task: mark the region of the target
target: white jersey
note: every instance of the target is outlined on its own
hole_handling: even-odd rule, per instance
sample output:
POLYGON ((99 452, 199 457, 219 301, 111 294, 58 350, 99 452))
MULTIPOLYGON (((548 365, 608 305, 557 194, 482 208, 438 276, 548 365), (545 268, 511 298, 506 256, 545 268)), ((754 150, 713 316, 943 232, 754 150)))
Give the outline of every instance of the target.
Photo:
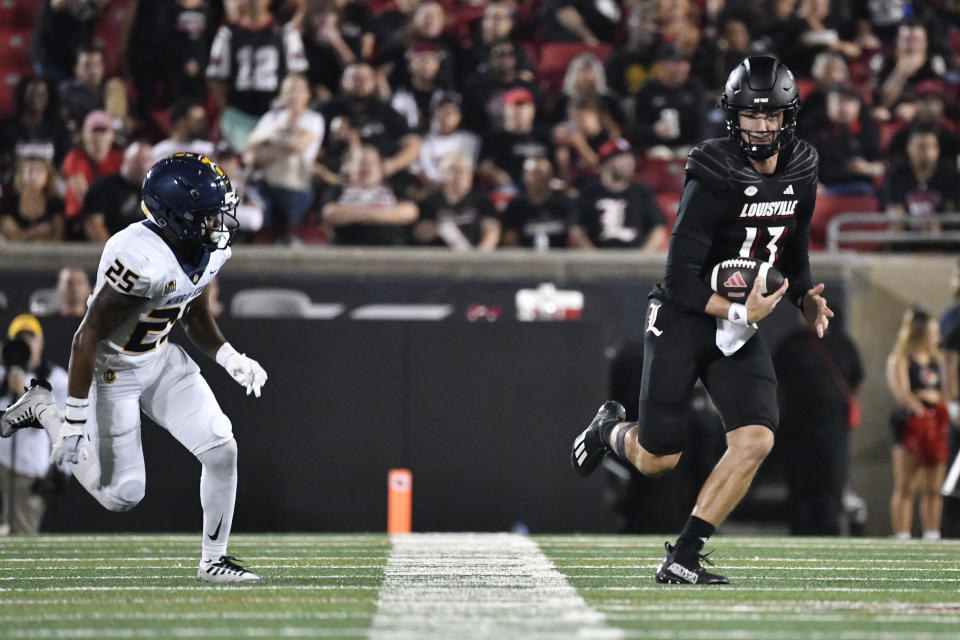
POLYGON ((168 334, 189 303, 198 296, 215 276, 231 254, 230 248, 209 252, 206 264, 194 269, 181 263, 165 240, 151 228, 153 223, 145 221, 129 226, 113 236, 107 241, 99 263, 95 292, 108 285, 122 294, 146 298, 135 312, 112 333, 99 343, 97 350, 97 368, 115 370, 139 367, 152 362, 165 347, 168 334))

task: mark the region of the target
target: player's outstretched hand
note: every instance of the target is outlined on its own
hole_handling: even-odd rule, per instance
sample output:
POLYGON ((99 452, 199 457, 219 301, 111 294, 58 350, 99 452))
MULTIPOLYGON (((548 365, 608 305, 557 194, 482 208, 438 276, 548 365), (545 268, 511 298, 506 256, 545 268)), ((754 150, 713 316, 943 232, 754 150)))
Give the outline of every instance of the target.
POLYGON ((763 278, 756 278, 752 288, 744 304, 747 311, 747 322, 751 324, 760 321, 770 314, 785 294, 789 285, 789 281, 785 278, 781 287, 767 296, 762 294, 763 278))
POLYGON ((216 358, 218 363, 225 368, 232 378, 245 388, 247 396, 253 393, 258 399, 261 394, 261 388, 268 379, 267 373, 256 360, 236 351, 229 343, 225 343, 218 352, 216 358))
POLYGON ((825 288, 824 283, 820 283, 815 286, 806 292, 802 305, 803 316, 809 325, 816 330, 818 337, 822 338, 829 325, 829 319, 834 317, 834 312, 828 307, 826 299, 821 295, 825 288))

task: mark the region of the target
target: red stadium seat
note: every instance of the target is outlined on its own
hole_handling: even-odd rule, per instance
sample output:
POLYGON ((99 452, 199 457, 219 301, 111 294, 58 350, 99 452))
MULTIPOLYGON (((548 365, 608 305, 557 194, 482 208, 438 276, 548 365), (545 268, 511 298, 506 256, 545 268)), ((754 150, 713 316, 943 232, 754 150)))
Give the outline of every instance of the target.
POLYGON ((538 68, 538 78, 549 86, 551 90, 558 91, 562 88, 563 79, 569 64, 574 58, 583 53, 592 53, 604 62, 611 53, 611 46, 607 44, 601 44, 593 46, 576 43, 546 43, 541 47, 538 68))
POLYGON ((18 73, 14 72, 2 72, 0 75, 0 118, 12 115, 15 110, 15 96, 17 86, 22 76, 18 73))
POLYGON ((641 159, 637 175, 638 180, 643 183, 657 193, 677 193, 682 192, 685 179, 685 159, 676 159, 668 160, 648 158, 641 159))
POLYGON ((29 29, 34 25, 38 11, 39 6, 43 0, 0 0, 0 24, 3 28, 10 29, 18 28, 29 29))
POLYGON ((5 71, 29 72, 32 68, 30 53, 31 28, 19 29, 0 28, 0 60, 5 71))
MULTIPOLYGON (((818 195, 810 227, 810 243, 812 249, 821 250, 826 249, 826 232, 829 221, 837 215, 844 213, 868 213, 880 211, 880 204, 873 195, 856 195, 840 196, 818 195)), ((862 245, 854 248, 866 251, 882 250, 882 246, 876 245, 862 245)), ((883 224, 874 226, 879 229, 885 228, 883 224)))

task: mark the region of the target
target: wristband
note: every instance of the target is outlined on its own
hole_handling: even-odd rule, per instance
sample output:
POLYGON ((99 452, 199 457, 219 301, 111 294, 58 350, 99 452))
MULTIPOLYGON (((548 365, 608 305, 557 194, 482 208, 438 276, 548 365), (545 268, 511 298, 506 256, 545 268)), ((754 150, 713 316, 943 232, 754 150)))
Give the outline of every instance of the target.
POLYGON ((84 423, 87 419, 87 413, 90 401, 86 398, 77 398, 69 396, 66 401, 66 409, 64 415, 64 419, 69 423, 84 423))
POLYGON ((948 414, 951 421, 956 424, 956 423, 960 422, 960 402, 955 400, 951 401, 947 404, 948 414))
POLYGON ((234 355, 238 353, 234 347, 229 342, 225 342, 218 350, 215 357, 217 363, 221 366, 225 368, 228 360, 234 355))
POLYGON ((747 310, 744 304, 738 303, 732 303, 727 314, 727 319, 732 323, 741 326, 748 326, 747 315, 747 310))

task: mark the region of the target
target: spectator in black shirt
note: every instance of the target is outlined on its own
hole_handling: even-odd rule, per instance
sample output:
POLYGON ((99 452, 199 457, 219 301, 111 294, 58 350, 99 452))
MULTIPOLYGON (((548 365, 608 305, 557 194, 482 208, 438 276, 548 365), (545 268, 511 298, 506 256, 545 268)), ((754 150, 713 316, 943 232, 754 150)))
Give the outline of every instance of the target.
POLYGON ((309 0, 304 37, 305 54, 309 65, 308 77, 320 101, 329 100, 340 85, 342 73, 346 66, 358 61, 369 61, 373 56, 376 39, 372 31, 372 19, 365 3, 347 0, 309 0))
POLYGON ((742 60, 750 55, 752 38, 751 33, 751 25, 747 18, 739 13, 729 13, 720 17, 716 39, 705 41, 699 49, 694 60, 695 74, 707 90, 721 90, 729 74, 742 60))
POLYGON ((601 166, 599 178, 585 186, 578 200, 579 226, 583 230, 591 246, 602 248, 618 248, 635 247, 644 250, 659 250, 666 240, 665 217, 653 193, 646 187, 634 180, 636 161, 629 143, 621 138, 607 142, 600 150, 601 166))
POLYGON ((15 91, 15 114, 0 121, 0 185, 8 184, 12 178, 12 173, 17 145, 28 144, 32 147, 43 147, 49 150, 49 156, 55 166, 59 166, 73 144, 70 133, 66 128, 59 116, 57 93, 52 81, 37 76, 27 75, 20 80, 15 91))
POLYGON ((946 161, 960 160, 960 137, 956 132, 956 124, 947 116, 945 100, 946 87, 940 81, 925 81, 917 84, 917 97, 914 117, 907 125, 900 128, 890 139, 886 152, 891 165, 907 161, 906 148, 907 140, 914 126, 919 125, 931 126, 937 129, 941 158, 946 161))
POLYGON ((826 118, 826 105, 828 92, 841 84, 849 82, 849 68, 842 54, 827 51, 818 53, 812 64, 811 73, 816 87, 811 91, 803 101, 802 108, 798 115, 798 124, 797 129, 800 135, 805 138, 826 118))
POLYGON ((501 227, 492 204, 485 194, 473 188, 474 162, 470 156, 460 153, 454 153, 445 157, 441 163, 444 179, 441 187, 420 204, 420 220, 413 226, 412 235, 415 243, 443 246, 456 250, 470 250, 493 251, 499 243, 501 227))
POLYGON ((78 132, 88 112, 98 109, 104 109, 103 83, 104 77, 104 61, 102 48, 93 44, 87 44, 77 49, 73 78, 64 81, 59 88, 61 104, 68 128, 74 133, 78 132))
POLYGON ((12 192, 0 204, 0 239, 17 242, 32 241, 58 242, 63 240, 64 226, 63 200, 59 196, 56 172, 50 163, 51 155, 21 155, 17 160, 15 177, 12 192))
POLYGON ((622 15, 620 4, 617 0, 552 0, 545 5, 543 37, 544 42, 578 42, 589 45, 596 45, 602 42, 612 42, 622 15))
POLYGON ((835 51, 852 60, 858 59, 862 50, 855 41, 856 35, 852 22, 845 20, 841 13, 832 13, 830 0, 801 0, 795 14, 786 20, 785 31, 786 36, 777 50, 781 52, 785 62, 797 77, 808 78, 811 74, 810 64, 817 54, 826 51, 835 51))
POLYGON ((356 148, 348 157, 346 181, 344 185, 331 187, 325 192, 322 213, 324 222, 334 228, 334 243, 340 245, 367 245, 382 246, 406 244, 409 225, 416 221, 419 213, 417 205, 412 202, 399 200, 390 185, 385 182, 381 159, 375 146, 363 145, 356 148))
POLYGON ((514 88, 504 94, 504 113, 503 130, 490 132, 483 138, 481 152, 481 173, 499 187, 517 186, 521 183, 524 163, 527 159, 535 157, 554 158, 554 144, 549 130, 535 125, 536 108, 532 93, 524 88, 514 88))
POLYGON ((143 179, 153 162, 152 150, 149 144, 141 142, 134 142, 125 149, 122 165, 119 172, 105 176, 96 180, 84 198, 82 217, 83 228, 88 240, 102 245, 113 235, 127 227, 130 223, 139 221, 143 219, 140 190, 143 179))
POLYGON ((672 45, 662 48, 658 57, 661 76, 647 82, 636 98, 635 140, 637 144, 646 148, 647 154, 662 157, 683 157, 689 148, 700 139, 703 118, 704 100, 703 90, 698 81, 690 77, 690 64, 688 55, 681 48, 672 45))
POLYGON ((379 13, 373 21, 372 28, 376 42, 376 46, 381 47, 397 33, 406 29, 414 12, 420 4, 420 0, 394 0, 393 7, 379 13))
MULTIPOLYGON (((444 32, 446 25, 446 15, 441 5, 433 0, 427 0, 420 3, 415 9, 409 24, 405 29, 395 32, 379 48, 377 59, 377 71, 389 80, 389 87, 395 88, 406 85, 410 82, 406 60, 409 51, 419 45, 428 44, 441 51, 451 51, 457 46, 444 32)), ((454 62, 452 57, 446 55, 441 61, 441 66, 438 71, 440 84, 447 86, 454 80, 454 62)))
POLYGON ((387 179, 406 169, 419 157, 420 137, 410 130, 404 118, 388 104, 379 99, 376 89, 376 77, 373 68, 365 63, 354 63, 345 69, 341 82, 341 92, 320 109, 331 129, 331 134, 325 142, 325 154, 334 156, 342 154, 345 149, 337 147, 338 141, 355 137, 359 142, 375 146, 382 159, 382 170, 387 179), (346 131, 334 134, 345 126, 346 131))
POLYGON ((546 156, 528 159, 524 164, 523 179, 524 191, 509 203, 503 217, 503 228, 502 247, 528 247, 543 251, 552 248, 566 248, 570 246, 585 246, 583 231, 576 237, 571 237, 571 230, 578 220, 574 202, 553 184, 555 178, 552 164, 546 156))
POLYGON ((583 182, 596 176, 599 166, 599 151, 603 144, 612 139, 619 137, 619 130, 608 126, 611 122, 604 117, 595 103, 573 104, 569 110, 570 116, 568 120, 554 129, 554 136, 557 143, 557 158, 561 176, 570 184, 578 188, 583 182))
POLYGON ((430 106, 434 97, 438 97, 444 92, 438 81, 438 74, 442 61, 449 57, 448 52, 439 50, 432 44, 425 43, 416 45, 407 51, 406 62, 408 73, 408 83, 395 89, 390 102, 391 106, 406 119, 409 127, 420 134, 428 133, 430 124, 430 106))
POLYGON ((563 83, 562 93, 554 104, 550 122, 558 123, 569 117, 569 110, 572 105, 594 104, 602 117, 604 128, 614 131, 619 138, 624 128, 626 119, 617 96, 607 87, 605 70, 600 60, 593 54, 588 52, 579 55, 569 63, 563 83))
POLYGON ((91 41, 99 14, 109 0, 43 0, 38 12, 31 45, 31 51, 35 70, 38 74, 57 82, 65 80, 70 77, 77 48, 91 41))
POLYGON ((151 0, 131 3, 134 7, 126 49, 129 76, 136 91, 139 115, 149 121, 158 133, 163 130, 163 124, 155 120, 154 112, 182 99, 206 101, 206 85, 204 72, 207 66, 214 34, 219 26, 223 8, 210 0, 151 0))
POLYGON ((916 83, 926 80, 942 79, 946 71, 946 64, 942 57, 929 51, 926 27, 916 20, 911 20, 903 23, 898 27, 896 45, 896 50, 886 55, 877 54, 871 62, 871 67, 875 74, 875 105, 891 110, 907 87, 915 87, 916 83))
POLYGON ((960 176, 955 166, 949 162, 941 162, 937 130, 928 125, 918 125, 912 129, 907 144, 908 161, 889 170, 884 188, 884 202, 887 212, 909 219, 912 227, 941 228, 936 219, 938 213, 955 212, 960 204, 960 176))
POLYGON ((632 7, 626 21, 627 37, 626 45, 617 48, 606 62, 606 74, 610 88, 622 97, 635 96, 649 79, 656 75, 656 54, 660 46, 659 26, 656 20, 656 8, 653 3, 637 3, 632 7))
POLYGON ((851 194, 874 194, 873 181, 884 173, 885 168, 880 149, 877 127, 868 109, 862 109, 860 93, 856 86, 849 84, 841 84, 830 91, 827 95, 825 118, 811 124, 811 129, 802 134, 817 150, 820 156, 820 182, 831 195, 851 194))
POLYGON ((514 36, 515 18, 515 5, 508 0, 493 0, 486 5, 482 17, 473 33, 470 45, 462 48, 457 67, 458 74, 461 78, 472 77, 482 72, 488 58, 491 47, 499 42, 508 41, 514 43, 518 69, 522 78, 529 81, 533 79, 532 66, 526 54, 525 49, 514 36))
POLYGON ((506 92, 515 88, 524 88, 532 95, 538 112, 543 111, 543 100, 537 84, 522 77, 517 51, 520 46, 509 41, 502 41, 491 47, 483 74, 472 78, 465 88, 463 98, 463 119, 465 128, 482 135, 492 130, 502 128, 504 102, 503 97, 506 92))

